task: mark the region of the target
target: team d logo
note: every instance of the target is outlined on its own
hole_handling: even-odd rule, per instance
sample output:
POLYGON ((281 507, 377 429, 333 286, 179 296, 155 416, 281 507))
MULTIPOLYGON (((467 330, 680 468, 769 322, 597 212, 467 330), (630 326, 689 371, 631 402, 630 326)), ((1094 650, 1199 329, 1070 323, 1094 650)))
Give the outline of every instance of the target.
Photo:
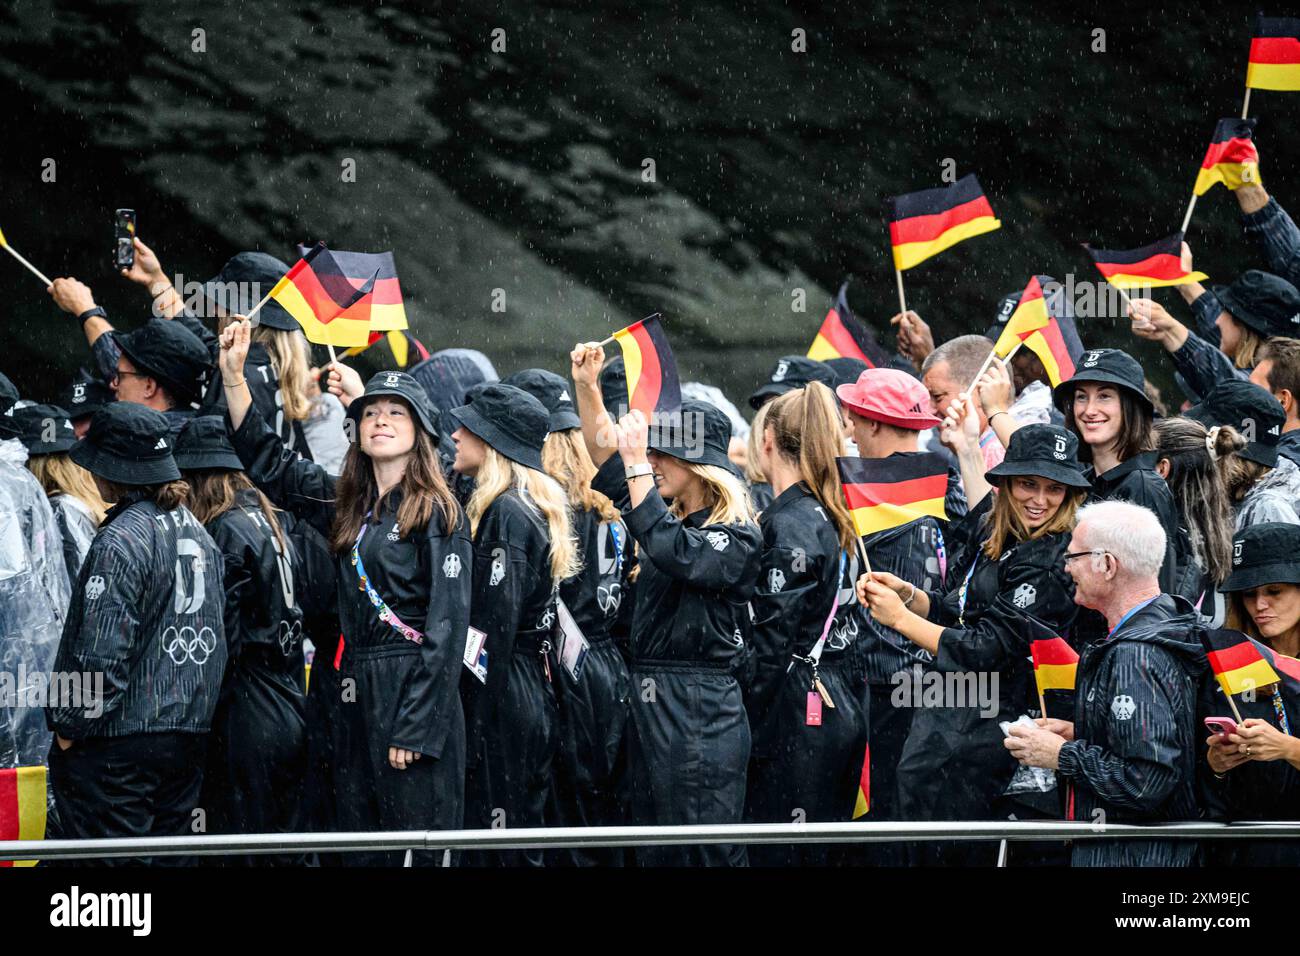
POLYGON ((772 376, 772 381, 777 382, 783 381, 787 376, 789 369, 789 363, 785 360, 780 360, 772 376))
POLYGON ((387 373, 384 383, 385 387, 396 387, 400 382, 400 375, 397 373, 387 373))
POLYGON ((1243 554, 1244 539, 1234 541, 1233 546, 1233 562, 1234 566, 1241 565, 1243 554))
POLYGON ((1100 355, 1100 351, 1089 351, 1084 356, 1082 364, 1086 367, 1093 367, 1097 365, 1100 355))
POLYGON ((75 383, 73 387, 72 400, 74 404, 84 403, 85 399, 85 389, 86 387, 84 383, 75 383))
POLYGON ((1063 460, 1068 456, 1066 451, 1068 439, 1066 435, 1060 435, 1056 437, 1053 455, 1057 460, 1063 460))

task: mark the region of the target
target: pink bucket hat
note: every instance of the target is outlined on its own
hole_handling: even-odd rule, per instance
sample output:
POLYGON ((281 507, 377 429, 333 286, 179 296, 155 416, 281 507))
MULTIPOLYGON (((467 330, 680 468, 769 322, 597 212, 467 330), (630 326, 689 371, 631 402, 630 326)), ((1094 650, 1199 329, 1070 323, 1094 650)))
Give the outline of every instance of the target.
POLYGON ((930 397, 924 385, 914 377, 901 370, 889 368, 875 368, 862 371, 856 382, 838 386, 835 391, 841 402, 852 411, 866 418, 902 428, 922 431, 940 424, 940 419, 929 413, 930 397))

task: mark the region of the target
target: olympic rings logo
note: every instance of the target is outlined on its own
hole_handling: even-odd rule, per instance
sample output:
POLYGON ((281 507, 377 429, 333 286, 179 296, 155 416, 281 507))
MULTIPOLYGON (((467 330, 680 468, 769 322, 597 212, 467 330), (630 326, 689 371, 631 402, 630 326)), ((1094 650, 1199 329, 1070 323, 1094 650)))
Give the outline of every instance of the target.
POLYGON ((165 630, 161 637, 163 649, 177 666, 190 662, 201 665, 205 663, 216 649, 218 641, 214 631, 206 625, 196 632, 193 627, 187 625, 177 629, 173 624, 165 630))

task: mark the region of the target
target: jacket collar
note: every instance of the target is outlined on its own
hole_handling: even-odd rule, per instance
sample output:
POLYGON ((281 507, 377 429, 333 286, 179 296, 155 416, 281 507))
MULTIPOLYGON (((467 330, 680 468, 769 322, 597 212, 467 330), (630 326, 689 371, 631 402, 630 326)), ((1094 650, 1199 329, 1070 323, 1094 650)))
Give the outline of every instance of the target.
POLYGON ((128 510, 132 506, 148 500, 144 490, 133 489, 128 491, 113 505, 108 509, 100 527, 105 527, 128 510))
POLYGON ((1117 465, 1102 475, 1097 475, 1094 467, 1090 469, 1092 479, 1095 485, 1100 483, 1109 486, 1115 485, 1132 472, 1139 470, 1154 470, 1158 460, 1159 452, 1154 450, 1135 455, 1117 465))
POLYGON ((772 501, 764 513, 771 515, 794 501, 811 496, 811 492, 803 482, 795 482, 772 501))

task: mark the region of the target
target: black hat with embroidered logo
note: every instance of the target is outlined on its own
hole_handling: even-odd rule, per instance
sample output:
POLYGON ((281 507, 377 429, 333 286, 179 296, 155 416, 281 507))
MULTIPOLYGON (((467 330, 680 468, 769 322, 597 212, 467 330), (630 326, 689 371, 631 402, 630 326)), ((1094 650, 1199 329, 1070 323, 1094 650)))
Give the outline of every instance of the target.
POLYGON ((1276 336, 1295 336, 1300 334, 1300 291, 1291 283, 1275 275, 1259 270, 1247 270, 1226 286, 1218 285, 1211 287, 1222 307, 1239 322, 1265 338, 1276 336))
POLYGON ((57 406, 45 404, 32 404, 14 408, 13 414, 19 429, 19 436, 31 456, 63 453, 69 451, 77 441, 67 410, 57 406))
POLYGON ((196 401, 201 396, 204 383, 213 365, 212 357, 208 349, 196 335, 178 321, 154 318, 129 333, 112 332, 113 340, 138 371, 158 381, 178 403, 184 406, 196 401))
POLYGON ((1198 421, 1207 426, 1230 426, 1242 434, 1248 444, 1237 453, 1241 458, 1270 467, 1277 466, 1279 444, 1286 413, 1279 401, 1265 389, 1250 382, 1235 378, 1220 381, 1206 395, 1202 401, 1185 412, 1185 416, 1198 421))
POLYGON ((994 484, 999 479, 1017 476, 1034 476, 1081 489, 1091 488, 1091 484, 1084 474, 1078 460, 1079 439, 1073 432, 1054 424, 1034 423, 1022 426, 1012 433, 1004 461, 984 474, 994 484))
POLYGON ((223 416, 197 416, 185 423, 175 441, 174 458, 178 467, 184 471, 217 470, 243 470, 244 465, 232 446, 223 416))
POLYGON ((92 415, 101 408, 115 400, 115 396, 111 388, 83 368, 59 397, 58 406, 65 408, 73 421, 92 415))
POLYGON ((163 484, 180 479, 180 474, 172 454, 171 425, 166 416, 145 406, 131 402, 115 402, 106 406, 94 415, 85 436, 72 447, 69 454, 73 461, 103 479, 125 485, 147 486, 163 484))
POLYGON ((767 382, 758 388, 748 399, 752 409, 757 410, 768 401, 791 390, 803 387, 813 381, 818 381, 834 391, 835 385, 835 373, 823 362, 800 355, 786 355, 778 360, 767 382))
POLYGON ((1274 584, 1300 584, 1300 562, 1294 558, 1300 551, 1300 526, 1283 522, 1264 522, 1246 527, 1234 536, 1231 572, 1219 589, 1225 593, 1247 590, 1274 584))
POLYGON ((499 453, 514 462, 539 471, 543 470, 541 455, 543 444, 548 433, 549 415, 545 406, 536 398, 523 389, 504 383, 494 383, 484 387, 469 404, 451 410, 450 415, 463 427, 481 439, 499 453))
POLYGON ((553 432, 582 427, 572 399, 567 381, 555 373, 541 369, 533 368, 516 371, 502 379, 502 383, 512 385, 522 389, 535 397, 547 408, 550 417, 549 430, 553 432))
POLYGON ((359 425, 362 412, 367 405, 379 397, 391 396, 403 399, 413 410, 419 423, 432 438, 435 445, 439 443, 440 436, 435 422, 439 412, 430 403, 425 389, 408 373, 397 371, 387 371, 374 374, 366 384, 364 394, 352 401, 347 410, 347 417, 359 425))
POLYGON ((1126 390, 1154 413, 1154 407, 1145 391, 1145 379, 1142 368, 1136 359, 1121 350, 1109 348, 1087 350, 1081 355, 1074 375, 1054 388, 1053 395, 1056 406, 1063 412, 1073 403, 1076 386, 1082 383, 1097 383, 1114 385, 1126 390))

